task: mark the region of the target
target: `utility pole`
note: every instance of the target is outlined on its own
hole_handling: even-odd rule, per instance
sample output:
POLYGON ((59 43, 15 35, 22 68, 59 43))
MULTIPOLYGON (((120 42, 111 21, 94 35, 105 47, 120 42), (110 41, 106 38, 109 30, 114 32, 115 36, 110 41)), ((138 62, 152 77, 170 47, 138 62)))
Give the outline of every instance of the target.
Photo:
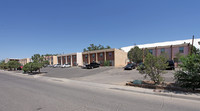
POLYGON ((191 56, 193 52, 193 48, 194 38, 194 34, 192 38, 192 43, 191 54, 191 56))

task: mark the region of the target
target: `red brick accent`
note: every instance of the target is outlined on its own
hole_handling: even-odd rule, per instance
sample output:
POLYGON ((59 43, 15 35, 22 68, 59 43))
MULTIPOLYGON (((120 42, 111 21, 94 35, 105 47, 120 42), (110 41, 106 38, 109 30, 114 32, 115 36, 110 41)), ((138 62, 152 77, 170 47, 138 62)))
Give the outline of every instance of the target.
POLYGON ((65 64, 66 62, 66 56, 62 56, 62 63, 65 64))
POLYGON ((58 57, 58 64, 61 64, 61 57, 58 57))
POLYGON ((88 58, 88 54, 84 54, 82 55, 83 59, 83 63, 89 63, 88 58), (86 57, 87 55, 87 59, 86 57))
POLYGON ((76 55, 72 55, 72 66, 76 66, 77 62, 77 58, 76 55))
POLYGON ((100 62, 100 65, 103 66, 105 59, 104 61, 105 56, 104 58, 104 52, 101 52, 101 53, 97 53, 97 57, 99 62, 100 62), (102 53, 102 57, 101 56, 102 53))
POLYGON ((94 61, 95 63, 96 59, 96 53, 91 53, 90 56, 90 63, 94 61))
POLYGON ((71 56, 67 56, 67 63, 71 65, 71 56))
POLYGON ((106 52, 106 60, 114 60, 114 51, 110 51, 112 52, 106 52))

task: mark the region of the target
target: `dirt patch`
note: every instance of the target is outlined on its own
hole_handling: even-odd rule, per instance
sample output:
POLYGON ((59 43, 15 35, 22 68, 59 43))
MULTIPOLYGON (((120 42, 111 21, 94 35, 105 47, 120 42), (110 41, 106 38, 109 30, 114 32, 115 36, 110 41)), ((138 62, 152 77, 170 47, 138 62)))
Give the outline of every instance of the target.
POLYGON ((187 89, 179 87, 174 83, 171 83, 167 82, 159 85, 155 85, 153 81, 142 81, 141 84, 136 84, 132 82, 129 82, 125 84, 128 86, 132 86, 145 88, 154 89, 157 91, 158 91, 162 92, 160 91, 165 90, 172 92, 176 92, 178 91, 185 92, 200 93, 200 90, 194 90, 196 91, 189 89, 187 89))

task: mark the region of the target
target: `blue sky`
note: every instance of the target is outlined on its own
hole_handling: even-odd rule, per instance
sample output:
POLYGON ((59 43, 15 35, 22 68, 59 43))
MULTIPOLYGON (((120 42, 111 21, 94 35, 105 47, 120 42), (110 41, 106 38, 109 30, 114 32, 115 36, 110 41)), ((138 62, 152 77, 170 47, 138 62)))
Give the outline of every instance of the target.
POLYGON ((96 44, 109 45, 113 48, 118 48, 132 45, 176 40, 191 39, 194 34, 196 38, 200 38, 200 0, 0 0, 0 7, 0 59, 11 58, 25 58, 30 57, 34 54, 38 53, 40 54, 53 53, 67 53, 80 52, 91 43, 96 44))

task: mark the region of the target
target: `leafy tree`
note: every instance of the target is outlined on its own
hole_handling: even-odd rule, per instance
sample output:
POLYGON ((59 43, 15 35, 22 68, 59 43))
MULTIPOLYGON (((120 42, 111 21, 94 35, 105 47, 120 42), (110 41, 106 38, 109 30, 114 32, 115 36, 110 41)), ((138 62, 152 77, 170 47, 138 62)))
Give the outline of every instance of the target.
POLYGON ((29 73, 33 73, 31 72, 36 71, 40 69, 41 68, 41 64, 39 63, 34 62, 36 63, 32 62, 31 62, 26 64, 25 64, 22 69, 26 74, 26 72, 29 73))
POLYGON ((8 61, 7 66, 8 64, 8 69, 9 67, 11 71, 12 69, 13 67, 15 71, 18 67, 22 66, 21 65, 18 61, 8 61))
POLYGON ((193 46, 193 50, 192 53, 195 54, 200 54, 200 50, 195 47, 196 46, 193 46))
POLYGON ((90 44, 90 46, 86 48, 83 49, 84 52, 89 51, 99 50, 106 49, 110 49, 112 47, 108 46, 105 47, 99 44, 98 46, 93 44, 90 44))
POLYGON ((57 56, 59 54, 44 54, 46 55, 42 55, 45 56, 57 56))
POLYGON ((143 52, 143 56, 145 57, 150 53, 149 50, 150 49, 145 48, 143 52))
POLYGON ((42 62, 43 67, 47 67, 45 66, 49 65, 49 62, 50 61, 46 60, 42 62))
POLYGON ((181 57, 180 59, 182 63, 182 64, 178 65, 181 67, 181 70, 175 72, 175 79, 179 86, 180 85, 182 87, 195 90, 196 88, 200 88, 200 55, 196 54, 191 54, 193 55, 189 55, 185 57, 181 57))
POLYGON ((147 55, 144 62, 144 69, 138 69, 141 71, 139 72, 146 75, 144 77, 146 78, 147 76, 151 78, 150 79, 156 84, 160 84, 163 80, 164 82, 164 80, 161 74, 163 74, 165 69, 166 69, 168 64, 166 63, 167 59, 165 57, 161 56, 156 57, 149 53, 148 55, 147 53, 147 55))
POLYGON ((42 63, 42 62, 44 59, 43 54, 41 57, 40 54, 34 54, 32 57, 33 62, 38 63, 42 63))
POLYGON ((8 66, 5 62, 5 60, 2 60, 0 63, 0 69, 7 69, 8 67, 8 66))
POLYGON ((39 65, 36 67, 39 67, 39 69, 38 69, 40 73, 40 68, 42 68, 43 66, 44 56, 42 55, 41 57, 40 54, 34 54, 32 57, 33 63, 36 63, 32 65, 39 65))
POLYGON ((139 63, 143 61, 143 51, 137 46, 135 46, 135 47, 131 49, 128 53, 128 57, 130 61, 132 61, 136 63, 139 63))

